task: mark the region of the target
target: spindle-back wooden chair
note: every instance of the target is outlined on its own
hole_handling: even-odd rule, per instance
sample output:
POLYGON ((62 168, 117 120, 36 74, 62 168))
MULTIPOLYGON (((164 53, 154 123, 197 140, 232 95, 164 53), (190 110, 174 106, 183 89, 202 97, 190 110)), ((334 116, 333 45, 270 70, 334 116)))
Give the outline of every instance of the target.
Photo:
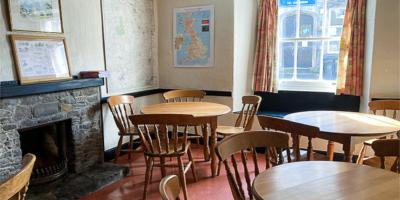
POLYGON ((107 102, 113 116, 115 123, 119 130, 118 135, 119 135, 119 139, 116 151, 115 152, 115 157, 114 162, 117 162, 121 152, 128 152, 129 160, 131 157, 131 152, 141 152, 133 149, 134 141, 134 136, 138 136, 138 134, 135 130, 133 125, 130 122, 128 116, 134 114, 134 96, 122 95, 120 96, 113 96, 108 98, 107 102), (129 137, 129 149, 122 149, 122 143, 124 137, 129 137))
POLYGON ((162 198, 162 200, 178 200, 180 199, 179 196, 181 190, 179 181, 179 177, 175 175, 171 175, 164 177, 161 181, 159 187, 159 191, 162 198))
POLYGON ((13 199, 14 200, 24 200, 27 190, 28 190, 29 182, 32 172, 36 158, 35 155, 31 154, 26 154, 23 158, 22 164, 22 168, 18 173, 1 183, 0 184, 0 199, 3 200, 13 199))
POLYGON ((400 173, 400 159, 399 161, 400 155, 400 139, 384 139, 380 140, 377 140, 372 143, 372 148, 374 151, 376 156, 380 158, 380 167, 385 170, 385 157, 396 157, 396 159, 394 163, 391 167, 391 171, 395 172, 400 173))
MULTIPOLYGON (((174 90, 163 93, 164 101, 168 103, 171 102, 199 102, 203 101, 204 97, 206 96, 206 92, 205 92, 201 90, 197 90, 182 89, 178 90, 174 90)), ((193 128, 194 132, 187 137, 190 139, 196 139, 197 144, 201 143, 200 142, 199 138, 203 138, 204 148, 204 152, 209 152, 209 140, 206 126, 202 125, 200 128, 201 131, 198 130, 199 126, 193 126, 193 128)), ((208 155, 205 154, 204 156, 206 160, 208 159, 208 155)))
POLYGON ((206 118, 196 118, 190 115, 166 114, 150 114, 148 115, 133 115, 129 118, 139 133, 144 151, 146 162, 145 186, 144 190, 143 199, 146 199, 147 195, 147 187, 151 180, 152 172, 153 167, 161 167, 162 178, 166 176, 166 167, 177 167, 179 172, 179 177, 185 199, 188 199, 185 173, 191 168, 195 181, 197 181, 195 167, 190 147, 190 142, 188 139, 187 127, 195 125, 207 124, 206 118), (177 158, 178 164, 165 164, 165 158, 177 158), (189 161, 185 166, 182 157, 188 154, 189 161), (160 164, 154 164, 154 158, 160 158, 160 164), (183 127, 184 132, 181 133, 178 131, 180 127, 183 127), (152 132, 148 131, 153 128, 152 132))
MULTIPOLYGON (((245 151, 249 149, 264 148, 265 149, 265 169, 272 167, 268 161, 270 160, 269 148, 277 148, 277 152, 286 148, 288 162, 291 162, 289 146, 289 136, 283 133, 268 131, 250 131, 233 135, 226 138, 217 146, 217 154, 219 158, 224 164, 232 194, 234 200, 245 200, 246 196, 253 200, 252 185, 251 177, 253 177, 251 167, 254 166, 254 177, 258 175, 261 169, 259 160, 257 151, 252 151, 251 157, 250 159, 250 154, 245 155, 245 151), (239 167, 241 161, 244 172, 244 178, 239 174, 242 174, 239 167), (246 185, 242 183, 245 182, 247 187, 246 189, 242 188, 246 185), (252 164, 246 163, 251 160, 252 164), (247 188, 247 196, 245 191, 247 188), (236 160, 239 159, 240 163, 236 160), (231 167, 233 167, 233 172, 231 168, 231 167)), ((279 164, 283 164, 283 160, 280 160, 279 164)))
MULTIPOLYGON (((252 124, 253 126, 254 119, 257 113, 262 99, 260 96, 252 95, 250 96, 243 96, 242 99, 242 108, 235 122, 235 126, 218 126, 216 130, 218 136, 222 136, 222 139, 230 135, 236 134, 240 133, 244 131, 250 131, 252 128, 252 124)), ((221 160, 218 165, 218 175, 220 174, 221 166, 221 160)))
POLYGON ((319 132, 319 128, 317 127, 311 126, 290 121, 280 118, 271 117, 267 116, 258 116, 258 120, 261 127, 265 130, 277 131, 287 133, 291 135, 293 144, 293 150, 297 161, 301 160, 300 149, 300 136, 304 136, 308 138, 307 155, 307 160, 313 160, 313 152, 312 139, 316 137, 319 132))
POLYGON ((174 90, 170 91, 163 93, 164 100, 167 102, 201 102, 205 96, 207 94, 203 91, 199 90, 174 90))
MULTIPOLYGON (((377 100, 369 102, 369 108, 372 113, 376 115, 381 115, 393 118, 394 119, 398 119, 400 115, 400 100, 377 100), (389 112, 391 111, 392 113, 389 112)), ((362 147, 358 155, 357 164, 363 164, 366 159, 365 157, 367 150, 367 148, 371 146, 373 142, 377 140, 378 139, 373 139, 364 142, 362 147)), ((399 133, 398 131, 397 136, 400 137, 399 133)))

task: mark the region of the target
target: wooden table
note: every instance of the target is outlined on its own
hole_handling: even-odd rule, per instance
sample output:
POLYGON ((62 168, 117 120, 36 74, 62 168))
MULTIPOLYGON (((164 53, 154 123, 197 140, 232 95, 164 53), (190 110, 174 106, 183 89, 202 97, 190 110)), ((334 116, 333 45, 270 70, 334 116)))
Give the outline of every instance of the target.
POLYGON ((390 135, 399 131, 400 131, 400 121, 395 120, 387 117, 369 114, 354 112, 326 111, 311 111, 307 112, 302 112, 290 114, 284 117, 285 119, 296 122, 313 126, 320 128, 320 133, 318 137, 329 141, 328 146, 329 161, 333 159, 333 153, 334 141, 343 144, 343 149, 345 156, 345 161, 351 162, 353 152, 356 144, 372 139, 390 135))
MULTIPOLYGON (((220 104, 207 102, 175 102, 171 103, 164 103, 147 106, 143 108, 141 112, 144 114, 187 114, 192 115, 195 117, 203 118, 210 126, 211 131, 210 138, 210 150, 205 149, 205 156, 207 161, 211 156, 211 170, 213 178, 216 174, 217 166, 218 163, 217 158, 215 151, 216 141, 217 140, 216 133, 217 124, 219 115, 220 116, 228 113, 232 110, 228 106, 220 104)), ((207 129, 202 127, 203 135, 207 135, 207 129)), ((205 137, 205 143, 208 143, 208 137, 205 137)))
POLYGON ((267 170, 259 174, 255 179, 253 185, 253 192, 256 200, 263 200, 261 199, 281 200, 313 199, 317 200, 322 199, 361 199, 365 200, 374 199, 399 199, 400 195, 399 191, 400 177, 398 174, 378 168, 374 168, 369 166, 357 165, 352 163, 325 161, 307 161, 305 162, 296 162, 280 165, 267 170))

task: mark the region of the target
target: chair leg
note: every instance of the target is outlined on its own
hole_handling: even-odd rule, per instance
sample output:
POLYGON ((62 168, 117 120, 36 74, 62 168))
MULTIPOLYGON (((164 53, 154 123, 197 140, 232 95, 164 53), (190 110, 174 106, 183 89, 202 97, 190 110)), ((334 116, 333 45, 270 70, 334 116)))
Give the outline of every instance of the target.
POLYGON ((150 182, 151 170, 152 166, 150 165, 152 165, 151 160, 153 158, 147 157, 146 160, 146 165, 145 182, 143 196, 143 200, 146 200, 147 198, 147 188, 150 182))
POLYGON ((128 158, 130 161, 131 157, 131 154, 133 150, 133 136, 130 136, 129 141, 129 147, 128 158))
POLYGON ((115 156, 114 163, 117 163, 120 153, 122 144, 123 136, 120 136, 118 143, 117 148, 115 152, 115 156))
POLYGON ((165 161, 165 157, 161 157, 160 159, 160 163, 161 167, 160 166, 161 172, 162 177, 165 177, 166 175, 165 161))
POLYGON ((182 157, 178 157, 178 163, 179 173, 179 177, 183 192, 184 196, 184 199, 187 200, 188 200, 188 195, 187 190, 186 179, 184 171, 184 167, 182 159, 182 157))
POLYGON ((220 174, 222 162, 219 160, 218 164, 217 175, 218 176, 220 176, 220 174))
POLYGON ((197 174, 195 170, 195 163, 193 158, 192 155, 191 149, 189 147, 188 152, 189 161, 191 162, 191 168, 192 172, 195 182, 196 182, 198 181, 197 174))
MULTIPOLYGON (((197 136, 199 135, 198 128, 197 126, 194 126, 195 134, 197 136)), ((197 137, 196 140, 196 143, 199 144, 200 144, 200 138, 197 137)))
POLYGON ((357 159, 356 163, 362 165, 363 163, 367 148, 367 147, 368 146, 363 144, 362 149, 361 149, 357 159))

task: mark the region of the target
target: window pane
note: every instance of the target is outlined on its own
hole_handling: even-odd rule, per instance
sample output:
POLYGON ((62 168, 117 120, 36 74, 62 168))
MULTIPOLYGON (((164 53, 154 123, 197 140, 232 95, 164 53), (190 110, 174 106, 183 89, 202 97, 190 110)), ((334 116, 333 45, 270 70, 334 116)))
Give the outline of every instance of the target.
POLYGON ((328 16, 328 23, 326 27, 327 29, 327 35, 329 36, 333 36, 340 37, 342 32, 342 29, 344 18, 346 6, 346 0, 328 0, 327 6, 328 12, 327 10, 328 16))
POLYGON ((278 16, 279 22, 278 21, 279 34, 280 32, 279 37, 286 38, 294 38, 296 37, 297 25, 297 0, 279 0, 279 7, 278 11, 279 17, 278 16))
POLYGON ((320 69, 321 47, 321 42, 319 41, 301 41, 303 42, 298 42, 297 65, 297 79, 306 80, 319 80, 320 69))
POLYGON ((323 26, 324 20, 324 12, 325 0, 314 0, 312 1, 308 1, 308 3, 303 3, 301 4, 300 15, 300 21, 299 36, 302 37, 318 37, 322 35, 323 26))
POLYGON ((324 52, 326 52, 323 57, 323 79, 326 80, 335 81, 337 78, 337 72, 338 56, 339 50, 338 52, 339 45, 339 41, 337 40, 335 41, 325 41, 324 44, 324 52), (333 49, 337 49, 337 51, 333 51, 333 49))
POLYGON ((280 43, 280 54, 279 59, 280 57, 279 64, 280 62, 279 70, 280 68, 279 74, 279 78, 282 79, 292 79, 294 70, 294 44, 295 43, 291 42, 280 43))

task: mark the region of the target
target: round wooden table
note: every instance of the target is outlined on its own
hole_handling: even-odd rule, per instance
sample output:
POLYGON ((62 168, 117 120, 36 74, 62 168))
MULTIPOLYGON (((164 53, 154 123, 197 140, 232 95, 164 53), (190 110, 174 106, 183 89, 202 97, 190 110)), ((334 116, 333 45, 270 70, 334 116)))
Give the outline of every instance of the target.
MULTIPOLYGON (((218 163, 217 158, 215 151, 216 141, 216 132, 218 117, 219 116, 229 113, 231 110, 228 106, 216 103, 204 102, 172 102, 170 103, 164 103, 152 105, 144 107, 141 111, 144 114, 187 114, 192 115, 195 117, 200 117, 205 119, 210 125, 211 130, 210 139, 210 148, 205 148, 204 155, 207 161, 211 156, 211 171, 213 178, 216 174, 217 166, 218 163)), ((207 129, 203 127, 203 135, 207 135, 207 129)), ((206 145, 208 142, 208 137, 204 137, 206 145)))
POLYGON ((383 169, 343 162, 321 161, 307 161, 305 162, 296 162, 280 165, 267 170, 259 174, 255 179, 253 183, 253 191, 254 195, 257 200, 269 199, 274 200, 319 199, 361 199, 365 200, 372 199, 399 199, 400 195, 399 190, 400 176, 394 172, 383 170, 383 169))
POLYGON ((354 112, 328 111, 310 111, 308 112, 301 112, 290 114, 284 117, 286 119, 295 122, 309 125, 319 127, 320 133, 318 137, 330 141, 328 144, 328 151, 329 159, 333 160, 333 142, 337 142, 343 144, 343 150, 345 154, 345 161, 351 162, 352 155, 356 144, 372 139, 390 135, 400 131, 400 121, 395 120, 387 117, 369 114, 354 112))

